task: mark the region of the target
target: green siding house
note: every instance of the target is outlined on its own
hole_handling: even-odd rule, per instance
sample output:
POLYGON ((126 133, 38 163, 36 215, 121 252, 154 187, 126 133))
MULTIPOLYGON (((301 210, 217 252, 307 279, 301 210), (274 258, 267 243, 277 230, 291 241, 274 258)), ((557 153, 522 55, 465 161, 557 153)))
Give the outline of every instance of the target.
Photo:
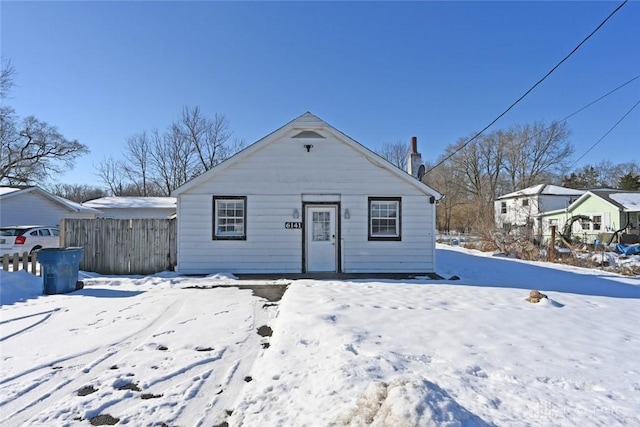
POLYGON ((606 243, 604 239, 613 232, 622 230, 624 243, 637 243, 639 238, 640 202, 640 192, 627 191, 611 189, 588 190, 565 209, 543 212, 539 214, 543 241, 548 241, 551 233, 551 226, 555 225, 559 233, 573 216, 581 215, 590 218, 574 222, 572 226, 572 236, 580 238, 583 242, 592 243, 597 239, 606 243))

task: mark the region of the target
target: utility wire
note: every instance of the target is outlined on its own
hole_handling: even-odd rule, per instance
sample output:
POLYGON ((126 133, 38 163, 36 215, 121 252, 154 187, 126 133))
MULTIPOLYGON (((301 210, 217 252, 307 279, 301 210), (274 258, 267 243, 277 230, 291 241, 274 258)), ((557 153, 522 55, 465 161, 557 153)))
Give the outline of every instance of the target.
POLYGON ((597 141, 581 156, 569 166, 569 170, 574 166, 592 150, 596 146, 612 131, 640 104, 640 100, 638 100, 631 108, 597 141))
POLYGON ((506 114, 539 85, 570 57, 589 39, 616 13, 629 1, 625 0, 617 7, 586 37, 568 54, 544 76, 539 80, 504 111, 486 126, 463 144, 453 152, 427 171, 424 173, 427 174, 442 164, 463 149, 477 138, 506 114))
POLYGON ((560 123, 565 121, 584 110, 594 104, 605 98, 630 83, 640 78, 640 74, 630 80, 610 91, 604 95, 595 100, 571 114, 564 118, 559 121, 560 123))
MULTIPOLYGON (((539 137, 544 132, 551 129, 556 123, 559 124, 566 122, 570 118, 581 112, 589 107, 593 105, 627 85, 636 80, 640 78, 640 74, 620 85, 614 89, 601 96, 595 100, 586 105, 562 119, 558 121, 553 121, 551 125, 541 129, 530 138, 533 139, 539 137)), ((532 160, 531 157, 534 153, 529 153, 531 154, 527 154, 527 160, 532 160)))

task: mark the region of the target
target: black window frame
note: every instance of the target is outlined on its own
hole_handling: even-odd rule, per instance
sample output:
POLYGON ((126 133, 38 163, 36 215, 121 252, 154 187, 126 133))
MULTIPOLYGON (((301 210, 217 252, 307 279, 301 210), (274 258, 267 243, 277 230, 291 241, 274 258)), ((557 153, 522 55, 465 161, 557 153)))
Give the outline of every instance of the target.
POLYGON ((506 214, 507 212, 507 203, 506 201, 502 201, 501 204, 501 214, 506 214))
POLYGON ((212 201, 212 240, 247 240, 247 196, 213 196, 212 201), (243 202, 243 235, 217 235, 218 223, 218 218, 217 201, 237 201, 240 200, 243 202))
POLYGON ((402 241, 402 197, 380 197, 370 196, 368 199, 368 220, 367 224, 368 232, 368 241, 402 241), (380 202, 384 203, 393 202, 397 202, 397 215, 396 219, 397 223, 397 236, 390 236, 386 235, 380 236, 372 234, 372 204, 375 202, 380 202))

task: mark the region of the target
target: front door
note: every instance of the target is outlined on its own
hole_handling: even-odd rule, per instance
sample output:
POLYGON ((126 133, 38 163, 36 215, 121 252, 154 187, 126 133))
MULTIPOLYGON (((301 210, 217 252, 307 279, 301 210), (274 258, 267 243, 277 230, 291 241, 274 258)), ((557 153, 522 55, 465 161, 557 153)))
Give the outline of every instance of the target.
POLYGON ((328 206, 307 206, 306 211, 305 237, 306 243, 306 272, 337 272, 337 257, 336 218, 337 206, 333 205, 328 206))

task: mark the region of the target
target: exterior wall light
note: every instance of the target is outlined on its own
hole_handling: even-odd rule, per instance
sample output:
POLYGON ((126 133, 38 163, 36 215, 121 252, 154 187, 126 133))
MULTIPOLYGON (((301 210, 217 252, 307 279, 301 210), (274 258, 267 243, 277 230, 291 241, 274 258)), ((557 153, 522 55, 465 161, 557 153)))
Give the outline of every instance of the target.
POLYGON ((293 211, 293 217, 294 219, 298 219, 299 217, 299 212, 297 208, 296 207, 293 211))
POLYGON ((348 209, 345 209, 344 214, 344 219, 350 219, 350 213, 348 209))

